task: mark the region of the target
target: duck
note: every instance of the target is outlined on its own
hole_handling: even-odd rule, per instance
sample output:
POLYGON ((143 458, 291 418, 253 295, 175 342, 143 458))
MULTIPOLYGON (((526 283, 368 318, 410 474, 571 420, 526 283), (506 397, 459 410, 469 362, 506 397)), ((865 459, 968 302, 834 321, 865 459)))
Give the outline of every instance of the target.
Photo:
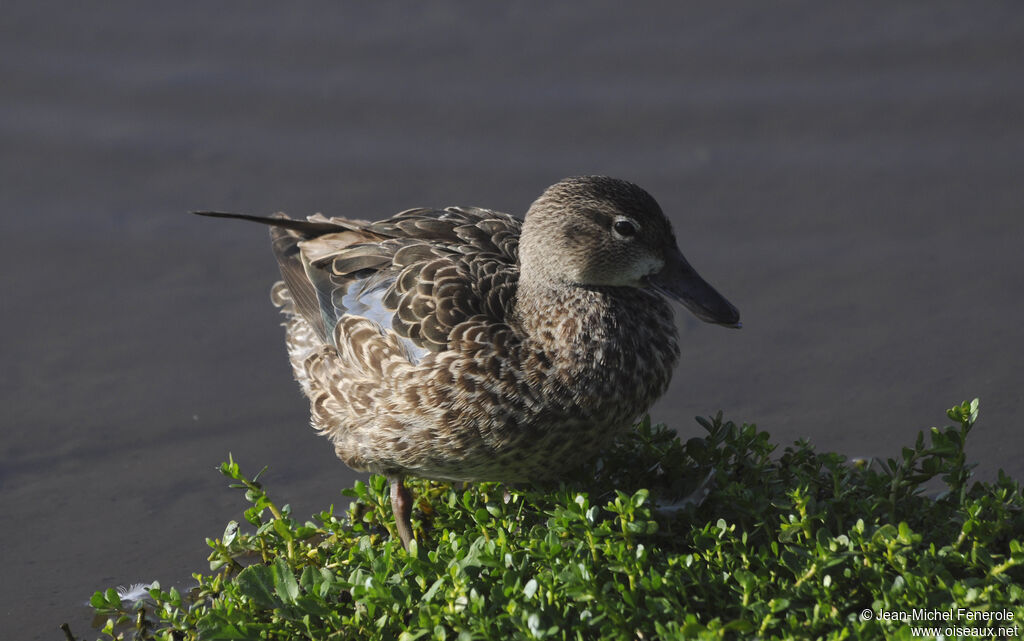
POLYGON ((554 480, 598 454, 666 392, 681 355, 671 301, 678 302, 700 320, 732 328, 741 328, 739 310, 698 274, 680 251, 672 225, 653 196, 631 182, 602 175, 565 178, 544 190, 522 217, 478 207, 415 208, 375 222, 314 214, 301 221, 280 213, 266 216, 210 211, 192 212, 204 216, 239 219, 270 225, 271 243, 282 277, 271 289, 271 300, 285 316, 286 347, 294 376, 309 402, 312 428, 329 439, 341 461, 354 470, 386 476, 398 535, 407 550, 414 538, 411 520, 413 500, 403 481, 408 476, 445 481, 498 481, 507 483, 554 480))

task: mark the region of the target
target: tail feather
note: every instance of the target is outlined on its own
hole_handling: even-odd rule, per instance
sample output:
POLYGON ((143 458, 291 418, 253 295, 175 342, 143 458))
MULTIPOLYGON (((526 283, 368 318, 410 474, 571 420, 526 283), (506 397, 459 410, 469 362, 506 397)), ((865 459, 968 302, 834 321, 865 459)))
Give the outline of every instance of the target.
POLYGON ((211 211, 192 211, 193 214, 202 216, 245 220, 287 229, 298 232, 307 238, 313 238, 325 234, 351 230, 350 228, 337 223, 297 220, 281 216, 274 216, 268 217, 245 214, 211 211))
POLYGON ((306 266, 301 253, 299 243, 328 234, 349 231, 344 225, 326 222, 289 219, 282 214, 269 217, 224 212, 204 211, 194 211, 193 214, 210 217, 246 220, 271 226, 270 233, 274 255, 277 260, 280 272, 294 305, 293 309, 307 321, 321 340, 327 342, 328 332, 323 320, 318 293, 306 273, 306 266))

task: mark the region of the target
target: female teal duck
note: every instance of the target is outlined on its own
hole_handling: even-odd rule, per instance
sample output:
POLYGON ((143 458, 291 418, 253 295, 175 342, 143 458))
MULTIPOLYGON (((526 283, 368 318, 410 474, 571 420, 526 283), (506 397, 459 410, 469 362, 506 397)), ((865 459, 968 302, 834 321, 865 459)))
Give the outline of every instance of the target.
POLYGON ((295 376, 310 401, 313 427, 331 440, 340 459, 353 469, 387 475, 399 534, 406 547, 413 536, 409 519, 412 501, 401 481, 405 475, 460 481, 513 481, 550 479, 597 453, 664 394, 680 354, 672 312, 663 296, 679 301, 703 321, 739 328, 739 312, 692 269, 677 247, 672 228, 656 201, 639 186, 614 178, 590 176, 564 179, 546 190, 531 206, 524 219, 481 208, 412 209, 375 223, 315 215, 305 221, 208 212, 202 215, 239 218, 272 224, 271 237, 283 280, 273 285, 272 298, 287 317, 287 346, 295 376))

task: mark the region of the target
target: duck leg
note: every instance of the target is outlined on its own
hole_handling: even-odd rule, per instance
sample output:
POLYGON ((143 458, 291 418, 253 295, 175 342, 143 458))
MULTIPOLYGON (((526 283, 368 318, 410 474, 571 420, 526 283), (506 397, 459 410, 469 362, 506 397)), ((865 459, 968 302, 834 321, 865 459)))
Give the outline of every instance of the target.
POLYGON ((404 486, 402 476, 387 476, 390 483, 390 496, 397 530, 404 548, 408 550, 410 542, 413 538, 410 518, 413 505, 413 500, 409 491, 404 486))

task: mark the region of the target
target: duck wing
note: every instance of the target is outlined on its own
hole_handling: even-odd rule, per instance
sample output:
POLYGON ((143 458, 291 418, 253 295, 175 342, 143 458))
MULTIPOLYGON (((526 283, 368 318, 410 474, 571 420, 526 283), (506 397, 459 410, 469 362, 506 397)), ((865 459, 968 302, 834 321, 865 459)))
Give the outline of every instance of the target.
POLYGON ((451 207, 444 209, 410 209, 384 221, 370 222, 312 216, 306 222, 282 217, 261 217, 204 212, 196 213, 246 219, 271 225, 271 238, 282 275, 298 312, 325 342, 337 346, 335 328, 343 315, 363 316, 401 337, 413 362, 420 360, 426 353, 445 351, 451 331, 462 322, 481 315, 495 323, 505 323, 513 306, 518 278, 518 244, 522 220, 504 213, 478 208, 451 207))

